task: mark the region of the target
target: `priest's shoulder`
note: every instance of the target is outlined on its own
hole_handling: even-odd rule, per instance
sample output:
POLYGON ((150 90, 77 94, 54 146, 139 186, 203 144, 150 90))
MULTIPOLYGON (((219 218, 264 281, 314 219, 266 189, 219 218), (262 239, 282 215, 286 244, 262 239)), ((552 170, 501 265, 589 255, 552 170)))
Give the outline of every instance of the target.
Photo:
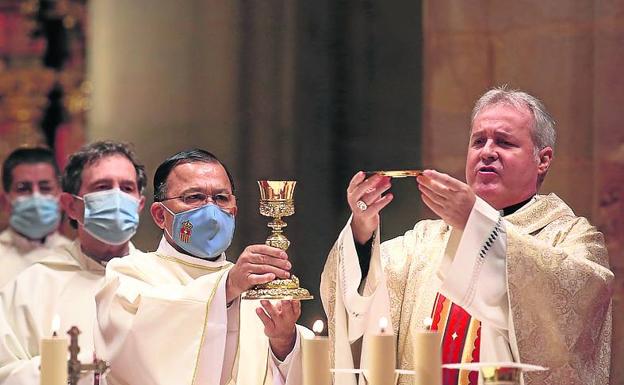
POLYGON ((143 275, 139 272, 155 269, 161 270, 162 266, 162 258, 155 252, 146 252, 135 249, 129 255, 122 257, 114 258, 107 263, 106 268, 107 272, 114 271, 126 275, 134 276, 138 274, 143 275))

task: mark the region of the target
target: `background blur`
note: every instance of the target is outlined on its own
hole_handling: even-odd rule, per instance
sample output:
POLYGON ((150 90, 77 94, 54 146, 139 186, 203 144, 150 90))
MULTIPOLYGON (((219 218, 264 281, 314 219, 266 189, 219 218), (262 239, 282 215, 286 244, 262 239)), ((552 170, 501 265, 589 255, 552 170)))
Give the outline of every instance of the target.
MULTIPOLYGON (((181 149, 200 147, 213 152, 227 164, 236 179, 239 204, 235 241, 228 254, 233 260, 247 244, 263 242, 268 233, 267 218, 259 216, 257 179, 297 179, 295 216, 288 217, 286 233, 293 243, 289 253, 303 284, 318 298, 319 278, 326 254, 349 216, 344 193, 351 176, 359 170, 433 167, 462 179, 471 109, 476 99, 489 88, 503 83, 540 97, 558 122, 558 139, 554 164, 541 192, 555 192, 605 233, 617 282, 614 298, 614 320, 612 384, 624 384, 624 217, 624 76, 624 0, 594 0, 510 1, 392 0, 388 1, 286 0, 243 1, 239 0, 94 0, 20 1, 0 0, 0 13, 14 15, 18 28, 0 18, 0 53, 4 62, 0 72, 0 129, 2 157, 17 144, 48 142, 57 146, 60 161, 84 141, 111 139, 133 142, 151 177, 162 160, 181 149), (60 64, 45 61, 51 44, 61 44, 56 52, 66 53, 60 64), (56 121, 43 119, 54 104, 61 113, 56 121), (17 91, 19 106, 7 102, 17 91), (25 70, 24 81, 10 80, 25 70), (57 12, 41 13, 42 6, 49 6, 57 12)), ((400 235, 420 219, 435 217, 422 206, 413 180, 396 180, 393 189, 396 199, 382 217, 382 239, 400 235)), ((160 236, 146 210, 135 242, 141 249, 154 250, 160 236)), ((307 326, 324 315, 319 300, 304 303, 301 323, 307 326)))

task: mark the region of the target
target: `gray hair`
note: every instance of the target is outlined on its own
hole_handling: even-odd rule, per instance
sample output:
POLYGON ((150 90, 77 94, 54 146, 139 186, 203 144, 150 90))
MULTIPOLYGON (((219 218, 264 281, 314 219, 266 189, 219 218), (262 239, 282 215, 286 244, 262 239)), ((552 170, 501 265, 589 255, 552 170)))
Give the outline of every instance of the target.
POLYGON ((510 89, 505 85, 493 88, 480 97, 473 109, 471 117, 471 128, 478 114, 491 107, 502 104, 510 105, 518 110, 528 109, 531 113, 533 117, 533 127, 531 134, 535 149, 535 154, 546 147, 551 147, 554 151, 556 139, 555 122, 551 115, 548 113, 543 103, 535 97, 519 90, 510 89))

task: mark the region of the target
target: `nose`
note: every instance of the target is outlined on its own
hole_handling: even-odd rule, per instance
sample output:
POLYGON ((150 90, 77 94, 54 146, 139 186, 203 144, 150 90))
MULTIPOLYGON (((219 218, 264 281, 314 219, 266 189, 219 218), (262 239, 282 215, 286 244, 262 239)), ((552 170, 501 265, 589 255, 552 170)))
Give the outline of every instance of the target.
POLYGON ((486 144, 482 147, 480 155, 481 159, 485 161, 490 161, 490 162, 495 160, 498 158, 498 154, 495 148, 494 144, 492 140, 487 140, 486 144))

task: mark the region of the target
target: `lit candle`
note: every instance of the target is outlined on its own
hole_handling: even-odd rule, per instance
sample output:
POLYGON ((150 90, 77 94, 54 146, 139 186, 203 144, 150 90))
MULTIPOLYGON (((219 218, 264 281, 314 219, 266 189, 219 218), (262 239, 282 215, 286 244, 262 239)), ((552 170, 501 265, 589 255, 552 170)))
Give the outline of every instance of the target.
POLYGON ((68 343, 66 337, 60 337, 56 334, 60 327, 60 319, 58 315, 55 315, 52 325, 52 336, 49 338, 42 338, 40 342, 40 354, 41 358, 40 371, 40 385, 66 385, 68 376, 67 371, 68 366, 67 361, 68 343))
POLYGON ((373 334, 368 336, 366 365, 364 373, 369 385, 389 385, 395 383, 396 355, 395 338, 389 327, 387 318, 383 317, 379 321, 379 333, 373 334))
POLYGON ((442 385, 441 375, 442 371, 441 366, 441 337, 439 332, 430 330, 433 320, 427 317, 423 322, 424 330, 415 332, 413 340, 414 356, 413 368, 415 372, 414 379, 414 385, 442 385))
POLYGON ((328 338, 320 335, 324 328, 324 324, 321 320, 317 320, 313 325, 313 330, 316 335, 312 338, 303 338, 302 343, 303 365, 303 385, 331 385, 330 365, 329 352, 330 347, 328 338))

